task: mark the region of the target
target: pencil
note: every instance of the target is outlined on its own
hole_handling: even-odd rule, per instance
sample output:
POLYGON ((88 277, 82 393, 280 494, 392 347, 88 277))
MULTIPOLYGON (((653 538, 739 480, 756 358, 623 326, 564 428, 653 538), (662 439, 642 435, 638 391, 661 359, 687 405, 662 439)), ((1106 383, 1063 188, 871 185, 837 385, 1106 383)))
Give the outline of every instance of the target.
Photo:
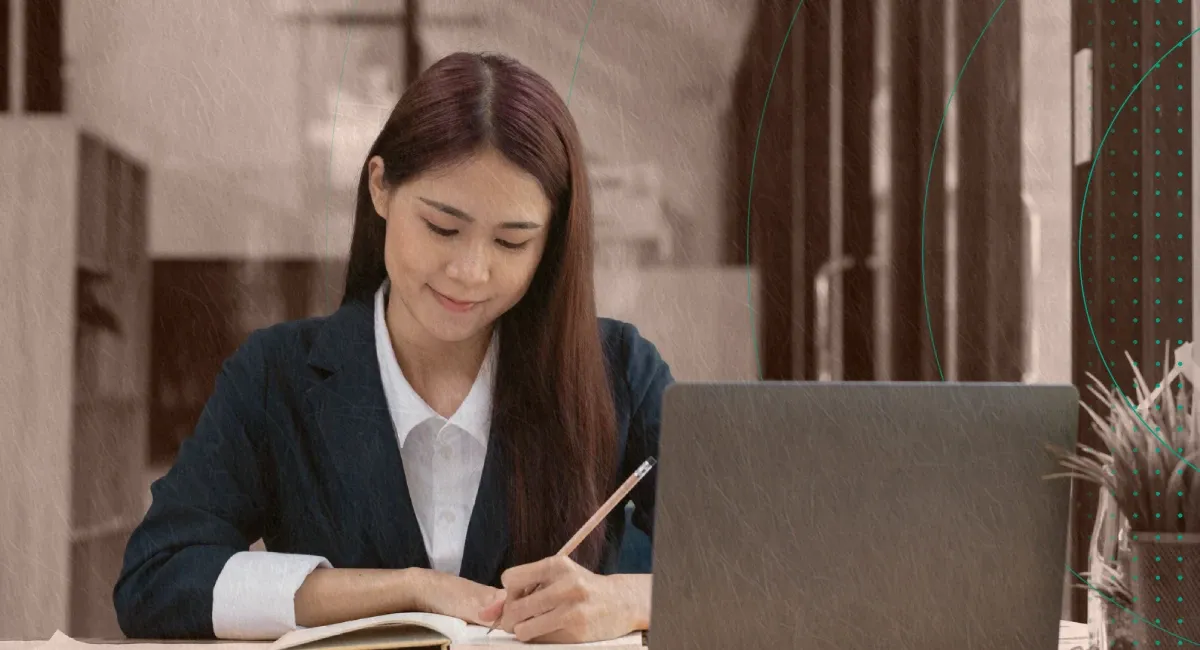
MULTIPOLYGON (((655 466, 657 461, 654 457, 650 457, 640 465, 612 495, 597 510, 583 525, 563 546, 554 557, 566 557, 575 551, 578 547, 629 493, 650 471, 655 466)), ((489 634, 494 631, 503 615, 503 607, 489 629, 489 634)), ((521 594, 522 597, 528 594, 521 594)))

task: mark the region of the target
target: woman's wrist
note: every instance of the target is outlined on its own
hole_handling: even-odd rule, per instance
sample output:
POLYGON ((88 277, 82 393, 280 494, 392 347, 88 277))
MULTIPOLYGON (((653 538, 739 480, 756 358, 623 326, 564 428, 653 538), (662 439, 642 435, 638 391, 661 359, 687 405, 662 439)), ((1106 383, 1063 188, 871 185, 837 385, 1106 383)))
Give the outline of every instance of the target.
POLYGON ((623 617, 631 631, 644 631, 649 629, 651 604, 652 576, 648 574, 615 574, 607 577, 615 586, 623 617))
POLYGON ((432 604, 430 598, 437 586, 433 584, 437 574, 429 570, 418 568, 406 568, 395 571, 395 583, 390 592, 397 598, 393 605, 394 611, 401 612, 430 612, 432 604))
POLYGON ((399 612, 426 611, 433 604, 430 600, 436 588, 434 571, 418 569, 346 569, 318 568, 308 575, 294 596, 293 605, 297 626, 314 627, 367 617, 399 612))

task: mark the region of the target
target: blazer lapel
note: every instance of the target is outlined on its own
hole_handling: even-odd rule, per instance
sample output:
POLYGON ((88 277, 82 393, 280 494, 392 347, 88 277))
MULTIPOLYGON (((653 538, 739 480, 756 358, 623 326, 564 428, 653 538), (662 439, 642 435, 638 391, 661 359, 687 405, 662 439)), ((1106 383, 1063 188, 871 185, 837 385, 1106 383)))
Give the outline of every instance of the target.
POLYGON ((310 365, 330 372, 329 376, 308 391, 306 399, 336 468, 343 490, 343 498, 373 542, 382 568, 429 567, 430 563, 412 503, 394 429, 383 390, 375 348, 372 305, 351 302, 330 316, 314 344, 309 359, 310 365))
POLYGON ((479 488, 468 527, 460 576, 475 582, 500 587, 499 578, 509 546, 509 537, 507 523, 507 477, 505 460, 497 436, 503 434, 492 427, 479 488))

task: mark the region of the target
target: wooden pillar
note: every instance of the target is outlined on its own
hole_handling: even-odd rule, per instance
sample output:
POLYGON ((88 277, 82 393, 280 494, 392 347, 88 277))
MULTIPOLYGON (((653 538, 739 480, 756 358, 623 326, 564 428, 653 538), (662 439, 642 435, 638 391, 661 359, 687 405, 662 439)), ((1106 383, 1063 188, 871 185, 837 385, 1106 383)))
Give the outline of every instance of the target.
POLYGON ((401 93, 417 78, 424 67, 423 62, 423 54, 419 38, 419 32, 421 5, 420 0, 406 0, 402 32, 404 59, 404 67, 401 93))
MULTIPOLYGON (((793 345, 791 271, 793 257, 792 240, 787 234, 791 231, 793 206, 791 168, 791 147, 778 145, 790 141, 794 112, 791 104, 792 82, 792 64, 790 56, 780 58, 773 83, 770 78, 773 66, 757 65, 757 92, 753 93, 762 109, 761 135, 757 137, 752 170, 754 184, 750 210, 754 231, 751 245, 757 252, 763 311, 759 355, 762 378, 769 380, 792 379, 793 345)), ((760 16, 766 19, 760 54, 765 61, 773 61, 779 52, 790 16, 789 8, 784 3, 769 3, 762 6, 760 16)))
MULTIPOLYGON (((1140 192, 1145 201, 1139 218, 1142 258, 1141 279, 1138 284, 1146 291, 1141 310, 1140 361, 1147 381, 1154 383, 1166 373, 1165 353, 1193 339, 1192 304, 1194 298, 1192 244, 1194 216, 1191 209, 1193 188, 1193 150, 1191 85, 1196 82, 1192 62, 1193 37, 1171 53, 1142 85, 1139 91, 1141 123, 1140 130, 1145 139, 1144 154, 1138 157, 1142 163, 1140 192)), ((1146 70, 1193 30, 1191 3, 1142 4, 1139 39, 1142 52, 1140 70, 1146 70)))
POLYGON ((917 317, 919 323, 920 379, 926 381, 943 379, 942 361, 937 357, 935 345, 937 341, 947 342, 946 268, 947 254, 946 242, 944 129, 942 122, 948 95, 948 86, 945 82, 946 36, 944 32, 945 0, 926 0, 919 3, 919 34, 918 43, 922 74, 919 87, 921 94, 919 127, 921 134, 919 159, 926 168, 922 203, 924 211, 919 227, 923 229, 924 264, 924 287, 917 317), (935 162, 930 173, 929 167, 931 159, 935 162), (937 138, 941 128, 942 139, 937 138))
POLYGON ((941 379, 932 341, 936 341, 943 364, 947 347, 945 295, 945 188, 946 142, 945 133, 934 149, 949 89, 944 82, 945 46, 944 0, 892 0, 890 28, 890 76, 888 82, 892 110, 889 115, 891 172, 890 185, 891 230, 890 271, 892 302, 889 349, 890 367, 889 379, 901 381, 937 381, 941 379), (922 267, 925 275, 924 296, 922 290, 922 267))
MULTIPOLYGON (((995 16, 985 38, 991 47, 984 48, 982 64, 986 74, 989 129, 985 129, 988 167, 988 184, 986 198, 986 229, 982 234, 987 240, 988 293, 987 320, 988 378, 992 381, 1021 381, 1024 368, 1026 319, 1024 295, 1027 281, 1024 252, 1026 245, 1026 206, 1023 198, 1021 120, 1020 0, 1008 0, 995 16)), ((960 239, 975 236, 971 230, 959 230, 960 239)))
MULTIPOLYGON (((1100 208, 1101 184, 1090 183, 1092 178, 1105 173, 1105 159, 1101 157, 1093 171, 1092 161, 1102 130, 1107 127, 1106 114, 1097 109, 1099 59, 1080 56, 1093 52, 1099 29, 1099 12, 1096 5, 1074 0, 1072 35, 1072 53, 1079 64, 1073 64, 1072 78, 1075 98, 1085 97, 1086 106, 1073 106, 1073 115, 1089 115, 1092 127, 1083 132, 1077 127, 1073 134, 1075 154, 1072 189, 1072 220, 1079 220, 1079 226, 1072 229, 1072 250, 1077 252, 1075 261, 1080 271, 1078 278, 1072 273, 1072 376, 1082 395, 1086 395, 1087 374, 1100 371, 1098 354, 1088 324, 1089 312, 1097 306, 1097 297, 1103 286, 1096 279, 1102 276, 1101 221, 1094 216, 1100 208), (1079 151, 1086 152, 1086 157, 1080 160, 1079 151)), ((1074 480, 1072 494, 1068 565, 1077 575, 1088 569, 1088 544, 1098 502, 1096 489, 1086 482, 1074 480)), ((1087 622, 1087 594, 1072 575, 1069 617, 1076 622, 1087 622)), ((1088 415, 1081 409, 1078 424, 1078 443, 1097 448, 1100 439, 1091 431, 1088 415)), ((1113 261, 1105 261, 1113 272, 1119 272, 1113 261)))
POLYGON ((13 9, 12 0, 0 0, 0 113, 6 113, 11 110, 10 99, 10 86, 12 82, 11 78, 13 74, 10 31, 13 9))
POLYGON ((792 267, 790 279, 795 297, 792 330, 797 340, 793 342, 793 379, 818 380, 821 349, 827 342, 818 341, 817 320, 821 306, 814 282, 830 259, 831 189, 830 181, 831 121, 830 85, 831 81, 831 17, 828 3, 808 2, 801 10, 802 14, 793 30, 793 46, 799 53, 795 82, 794 97, 801 110, 791 145, 796 158, 793 162, 792 181, 797 198, 792 234, 798 254, 792 267))
MULTIPOLYGON (((987 81, 981 61, 985 52, 978 50, 971 74, 961 74, 956 96, 958 157, 957 167, 955 248, 956 252, 957 334, 957 352, 952 378, 963 381, 981 381, 987 379, 987 309, 990 286, 986 263, 988 242, 984 236, 988 216, 987 212, 988 160, 982 133, 990 127, 987 121, 987 81)), ((955 67, 959 67, 986 23, 988 6, 978 3, 961 3, 957 6, 955 67)), ((980 43, 980 50, 995 46, 993 40, 980 43)))
POLYGON ((959 67, 991 20, 960 82, 956 96, 958 140, 956 206, 957 359, 954 378, 961 381, 1020 381, 1024 355, 1023 260, 1024 233, 1021 188, 1019 65, 1019 0, 1008 0, 998 13, 991 4, 963 3, 957 6, 955 67, 959 67))
POLYGON ((843 271, 842 281, 840 325, 841 329, 842 379, 852 381, 875 379, 875 339, 877 320, 875 305, 875 204, 872 189, 871 123, 874 90, 875 20, 876 3, 857 0, 835 0, 831 5, 841 11, 840 41, 835 55, 841 59, 840 79, 835 82, 841 89, 840 116, 841 120, 840 181, 833 189, 842 208, 842 252, 853 264, 843 271))
POLYGON ((24 4, 24 71, 24 103, 24 113, 62 113, 64 109, 64 91, 62 70, 63 60, 63 39, 64 25, 62 0, 27 0, 24 4))
POLYGON ((831 123, 831 10, 828 3, 807 3, 801 9, 782 54, 764 113, 765 90, 797 6, 765 0, 761 4, 736 87, 739 106, 733 113, 734 160, 731 166, 731 206, 732 260, 744 262, 745 252, 740 242, 744 237, 751 162, 757 149, 753 170, 753 199, 751 209, 751 259, 760 272, 761 296, 759 336, 763 378, 769 380, 818 379, 821 352, 828 342, 818 340, 817 320, 821 311, 833 317, 814 285, 830 258, 831 187, 830 183, 831 123))
MULTIPOLYGON (((786 51, 775 71, 775 63, 794 8, 780 3, 763 1, 759 4, 735 87, 734 107, 731 111, 730 173, 727 232, 731 234, 728 254, 732 261, 745 263, 747 215, 749 209, 750 260, 759 270, 761 304, 756 325, 761 378, 771 380, 791 379, 793 375, 793 317, 792 278, 794 257, 792 231, 793 207, 792 148, 793 120, 799 118, 793 106, 793 57, 786 51)), ((805 44, 794 35, 788 47, 801 47, 805 44)))

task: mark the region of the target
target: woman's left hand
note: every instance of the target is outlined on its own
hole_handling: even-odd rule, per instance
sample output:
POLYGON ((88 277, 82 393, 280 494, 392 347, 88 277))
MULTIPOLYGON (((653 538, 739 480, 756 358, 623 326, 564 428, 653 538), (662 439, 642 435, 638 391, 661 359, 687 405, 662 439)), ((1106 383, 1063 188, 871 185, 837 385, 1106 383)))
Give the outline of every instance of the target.
POLYGON ((511 568, 502 574, 501 581, 510 599, 497 601, 480 612, 481 620, 492 621, 501 616, 497 627, 511 633, 523 642, 566 643, 581 643, 613 639, 648 626, 650 603, 650 575, 624 574, 604 576, 592 573, 568 558, 553 557, 533 563, 511 568))

